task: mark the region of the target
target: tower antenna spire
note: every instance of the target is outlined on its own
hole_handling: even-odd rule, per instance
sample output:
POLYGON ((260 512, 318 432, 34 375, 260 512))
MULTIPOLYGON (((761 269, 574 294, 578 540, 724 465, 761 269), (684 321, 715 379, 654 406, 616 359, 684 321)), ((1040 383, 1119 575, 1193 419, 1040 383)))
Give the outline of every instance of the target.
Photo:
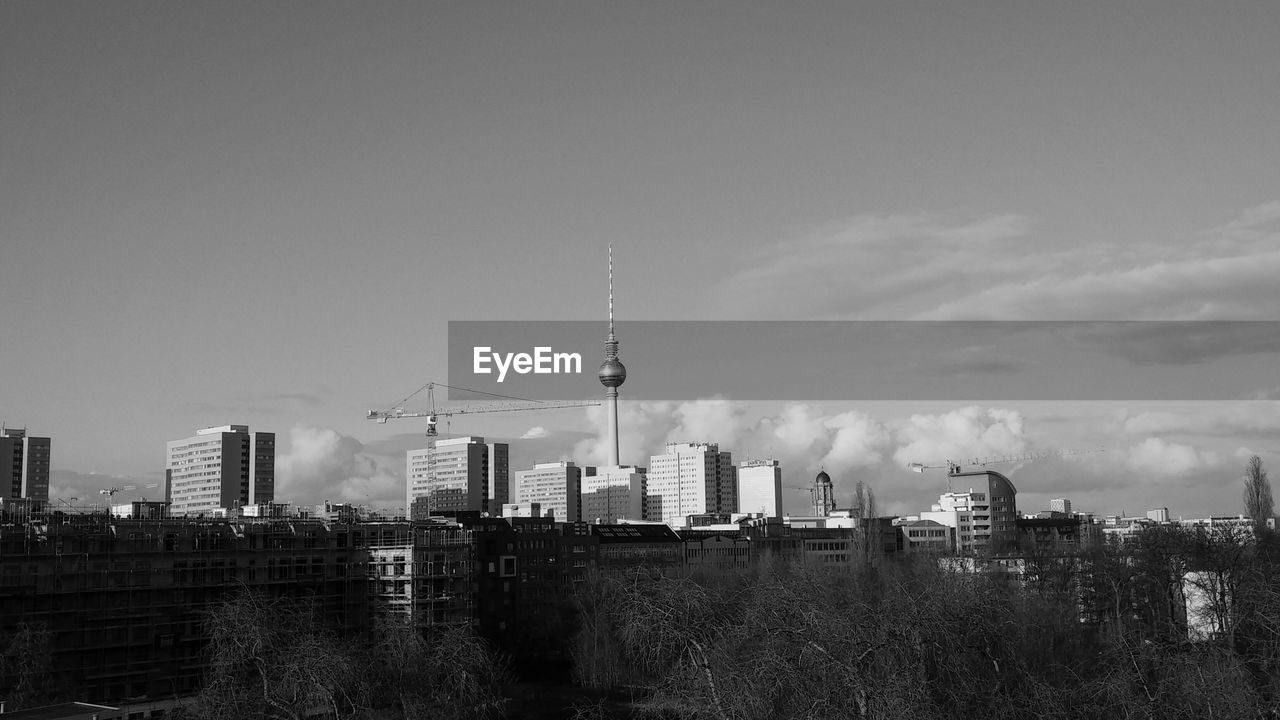
POLYGON ((611 341, 615 339, 614 330, 614 310, 613 287, 612 250, 612 245, 610 242, 608 252, 608 264, 609 316, 609 338, 611 341))
POLYGON ((616 337, 614 325, 612 253, 612 246, 610 242, 608 255, 609 329, 604 349, 605 359, 598 373, 598 378, 606 390, 606 413, 608 421, 608 432, 607 445, 609 465, 614 468, 620 465, 617 411, 618 387, 624 383, 626 378, 626 368, 618 359, 619 344, 616 337))

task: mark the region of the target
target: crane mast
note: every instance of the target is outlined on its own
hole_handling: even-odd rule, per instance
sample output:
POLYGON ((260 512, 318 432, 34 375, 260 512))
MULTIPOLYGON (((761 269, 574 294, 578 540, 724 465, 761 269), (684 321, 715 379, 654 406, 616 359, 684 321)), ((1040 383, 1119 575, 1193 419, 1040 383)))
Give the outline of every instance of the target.
MULTIPOLYGON (((513 412, 575 408, 602 405, 600 400, 545 402, 505 396, 432 382, 423 386, 387 410, 369 410, 365 418, 383 424, 389 420, 423 418, 427 421, 426 438, 438 438, 438 420, 456 415, 513 412), (437 409, 433 392, 436 387, 500 397, 512 402, 498 402, 454 408, 437 409), (427 394, 427 411, 408 411, 403 404, 425 390, 427 394)), ((434 483, 436 469, 435 440, 429 440, 427 450, 427 471, 429 484, 434 483)), ((410 508, 406 506, 406 514, 410 514, 410 508)))

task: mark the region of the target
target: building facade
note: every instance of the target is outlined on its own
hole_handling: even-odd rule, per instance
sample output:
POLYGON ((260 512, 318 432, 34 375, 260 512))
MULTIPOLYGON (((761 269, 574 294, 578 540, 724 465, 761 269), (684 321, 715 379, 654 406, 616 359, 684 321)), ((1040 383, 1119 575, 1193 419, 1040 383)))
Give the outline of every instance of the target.
POLYGON ((920 520, 930 520, 955 529, 956 550, 963 554, 1006 554, 1016 550, 1019 538, 1017 525, 1016 490, 1008 478, 995 471, 982 470, 966 472, 955 472, 950 475, 952 481, 963 480, 973 483, 967 492, 945 492, 930 511, 920 513, 920 520))
POLYGON ((371 611, 385 618, 396 618, 417 629, 439 625, 469 625, 474 617, 474 544, 471 531, 456 523, 445 522, 410 523, 402 522, 366 523, 365 529, 380 526, 385 532, 368 534, 371 611))
POLYGON ((304 599, 315 609, 319 622, 342 635, 365 633, 369 626, 368 550, 359 537, 361 527, 295 519, 251 521, 176 519, 115 520, 104 514, 61 516, 59 522, 0 524, 0 636, 10 636, 22 624, 42 624, 49 632, 50 665, 81 698, 98 703, 140 702, 189 695, 199 690, 208 661, 206 612, 249 587, 271 596, 304 599))
POLYGON ((688 516, 709 513, 732 513, 738 510, 737 468, 733 464, 731 453, 719 451, 718 445, 713 443, 667 443, 665 454, 651 456, 645 487, 644 507, 646 520, 668 523, 674 527, 685 527, 688 516))
POLYGON ((500 443, 486 444, 484 437, 468 436, 451 439, 432 441, 431 447, 408 451, 406 455, 406 505, 411 517, 458 511, 499 512, 509 493, 508 462, 508 445, 500 443), (420 509, 425 502, 425 511, 415 509, 416 500, 420 509))
POLYGON ((199 430, 195 436, 167 443, 166 480, 166 497, 172 515, 198 515, 274 501, 275 465, 275 433, 250 431, 247 425, 226 425, 199 430))
POLYGON ((954 550, 955 528, 931 520, 923 519, 904 522, 898 526, 903 540, 903 551, 909 553, 948 554, 954 550))
POLYGON ((560 462, 537 463, 533 469, 516 471, 514 479, 515 503, 522 505, 535 503, 541 506, 542 516, 554 518, 556 522, 578 522, 582 520, 581 505, 582 479, 582 469, 569 460, 560 462))
POLYGON ((488 485, 489 510, 496 513, 505 503, 512 502, 511 478, 509 463, 509 445, 505 443, 488 443, 489 461, 487 477, 488 485))
POLYGON ((644 518, 644 491, 647 468, 630 466, 583 467, 582 490, 582 517, 585 522, 611 524, 623 519, 638 520, 644 518))
POLYGON ((738 513, 762 514, 767 517, 782 517, 782 479, 779 461, 770 459, 745 461, 738 466, 738 513))
POLYGON ((27 436, 25 429, 3 428, 0 432, 0 476, 3 480, 3 496, 6 500, 23 498, 33 501, 39 506, 49 502, 49 467, 51 451, 51 438, 27 436))

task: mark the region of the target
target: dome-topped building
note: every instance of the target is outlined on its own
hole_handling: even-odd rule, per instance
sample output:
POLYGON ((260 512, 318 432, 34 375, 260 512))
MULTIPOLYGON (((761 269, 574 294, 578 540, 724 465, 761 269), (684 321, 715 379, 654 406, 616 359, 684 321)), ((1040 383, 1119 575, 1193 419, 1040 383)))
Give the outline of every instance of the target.
POLYGON ((835 507, 834 487, 830 476, 821 469, 815 478, 812 493, 814 512, 815 516, 822 517, 828 517, 835 507))

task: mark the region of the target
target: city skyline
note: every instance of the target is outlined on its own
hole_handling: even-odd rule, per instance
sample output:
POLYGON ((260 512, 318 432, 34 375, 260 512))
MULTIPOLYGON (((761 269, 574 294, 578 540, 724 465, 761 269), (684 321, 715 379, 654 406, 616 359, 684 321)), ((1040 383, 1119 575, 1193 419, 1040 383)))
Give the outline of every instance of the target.
MULTIPOLYGON (((422 426, 376 427, 363 414, 445 374, 445 323, 451 319, 573 319, 605 322, 603 255, 615 244, 619 334, 635 377, 646 374, 626 336, 627 319, 1276 320, 1280 297, 1280 152, 1269 128, 1280 107, 1266 72, 1280 57, 1271 36, 1280 8, 1174 7, 1152 2, 1102 10, 993 3, 866 6, 600 3, 482 9, 436 4, 374 10, 353 5, 284 12, 253 4, 11 3, 0 8, 0 127, 0 337, 6 338, 0 421, 52 439, 51 497, 96 498, 100 488, 163 479, 165 442, 194 428, 243 423, 278 435, 276 497, 302 505, 326 500, 388 503, 405 496, 404 451, 424 445, 422 426)), ((1013 479, 1024 511, 1061 496, 1099 515, 1168 506, 1174 516, 1240 513, 1240 478, 1249 453, 1280 464, 1280 380, 1246 398, 1216 402, 947 402, 751 403, 694 397, 666 402, 620 400, 620 463, 642 465, 667 442, 715 442, 739 460, 777 456, 787 485, 806 484, 825 467, 843 504, 858 479, 873 486, 885 512, 926 509, 946 478, 906 472, 905 462, 1105 446, 1105 453, 996 468, 1013 479)), ((569 458, 582 466, 607 464, 604 410, 453 420, 451 433, 510 443, 512 471, 569 458)), ((802 513, 808 497, 784 490, 784 510, 802 513)), ((587 376, 583 397, 602 394, 587 376)))

